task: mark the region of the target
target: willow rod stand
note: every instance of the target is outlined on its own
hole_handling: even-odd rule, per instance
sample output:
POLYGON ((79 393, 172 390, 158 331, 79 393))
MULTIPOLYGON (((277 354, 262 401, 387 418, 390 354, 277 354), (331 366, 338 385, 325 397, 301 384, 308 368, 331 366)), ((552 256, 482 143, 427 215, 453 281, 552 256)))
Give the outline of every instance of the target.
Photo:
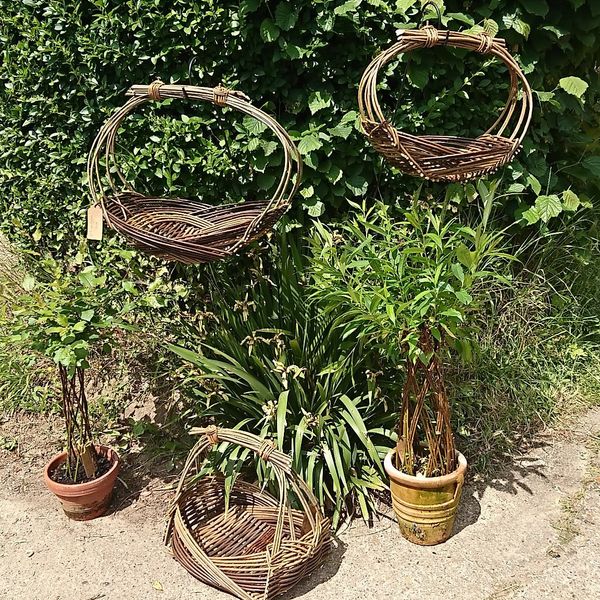
POLYGON ((506 49, 504 40, 492 37, 486 34, 472 34, 450 31, 440 31, 429 24, 420 29, 399 31, 399 41, 379 54, 369 65, 364 72, 359 85, 358 100, 363 129, 373 147, 389 162, 403 172, 429 180, 449 182, 466 181, 492 172, 509 162, 520 147, 531 120, 532 112, 532 93, 528 82, 515 60, 506 49), (504 62, 510 74, 510 88, 506 105, 498 118, 485 133, 474 139, 462 137, 438 135, 428 135, 416 136, 396 129, 384 115, 377 98, 377 80, 380 69, 401 54, 420 48, 431 48, 440 44, 491 55, 504 62))
POLYGON ((89 155, 87 173, 93 204, 100 204, 107 224, 129 239, 138 249, 165 259, 190 264, 207 262, 227 258, 249 243, 265 234, 288 209, 301 181, 302 163, 298 150, 285 130, 274 118, 252 105, 243 93, 219 86, 215 88, 164 84, 159 80, 147 85, 133 85, 126 94, 131 97, 126 104, 115 111, 98 133, 89 155), (135 109, 148 102, 164 100, 169 98, 211 102, 219 107, 230 107, 256 119, 268 127, 275 135, 284 150, 283 172, 271 199, 216 206, 195 200, 146 196, 136 192, 126 180, 117 163, 115 151, 118 130, 126 116, 135 109), (105 164, 103 174, 100 163, 103 159, 105 164))
POLYGON ((244 600, 267 600, 287 591, 322 563, 331 543, 329 522, 321 513, 317 500, 301 478, 292 470, 290 458, 259 437, 248 432, 212 427, 191 430, 201 437, 188 456, 168 517, 165 541, 178 561, 195 577, 211 586, 219 588, 244 600), (231 490, 228 507, 226 507, 224 478, 217 476, 203 476, 202 467, 209 451, 220 442, 229 442, 254 452, 272 468, 279 488, 279 498, 274 497, 256 485, 237 480, 231 490), (291 509, 292 496, 301 508, 291 509))

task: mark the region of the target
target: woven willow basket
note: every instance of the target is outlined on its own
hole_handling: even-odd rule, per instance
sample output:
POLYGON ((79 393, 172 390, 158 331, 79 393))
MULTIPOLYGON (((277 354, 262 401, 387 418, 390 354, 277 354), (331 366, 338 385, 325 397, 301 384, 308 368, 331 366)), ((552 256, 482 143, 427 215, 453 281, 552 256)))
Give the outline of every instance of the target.
POLYGON ((428 25, 418 30, 400 30, 399 41, 378 55, 364 71, 359 87, 358 99, 363 129, 373 147, 391 163, 403 172, 429 180, 449 182, 464 181, 490 173, 509 162, 520 147, 531 120, 532 112, 532 93, 529 85, 517 63, 506 49, 504 40, 492 37, 487 34, 471 34, 449 31, 438 31, 435 27, 428 25), (420 48, 429 48, 442 45, 471 50, 496 57, 504 62, 510 74, 510 86, 508 100, 499 117, 485 133, 474 139, 454 136, 432 135, 415 136, 398 130, 385 118, 377 99, 377 78, 380 69, 399 55, 420 48))
POLYGON ((115 111, 99 132, 90 151, 87 168, 89 185, 94 204, 101 204, 104 218, 108 225, 127 237, 138 249, 165 259, 191 264, 227 258, 252 241, 265 234, 288 209, 301 181, 302 162, 296 147, 285 130, 272 117, 252 105, 244 94, 221 87, 213 88, 166 84, 156 81, 148 86, 133 85, 126 94, 131 97, 125 105, 115 111), (179 198, 148 197, 136 192, 127 181, 119 169, 115 155, 117 133, 122 122, 129 113, 145 103, 169 98, 211 102, 218 106, 233 108, 260 121, 273 132, 281 144, 284 152, 283 171, 278 185, 270 199, 215 206, 194 200, 179 198), (104 170, 99 164, 104 159, 104 170))
POLYGON ((315 497, 305 484, 292 469, 290 458, 277 450, 269 443, 250 433, 228 429, 218 429, 213 426, 192 431, 202 436, 188 456, 175 497, 169 512, 165 540, 177 560, 196 578, 212 586, 230 593, 243 600, 267 600, 287 591, 322 563, 330 547, 330 522, 322 515, 315 497), (217 476, 202 476, 200 469, 209 450, 220 442, 230 442, 251 450, 271 465, 277 480, 280 494, 278 500, 255 485, 238 480, 230 494, 228 510, 226 508, 224 478, 217 476), (291 509, 291 496, 300 504, 301 510, 291 509))

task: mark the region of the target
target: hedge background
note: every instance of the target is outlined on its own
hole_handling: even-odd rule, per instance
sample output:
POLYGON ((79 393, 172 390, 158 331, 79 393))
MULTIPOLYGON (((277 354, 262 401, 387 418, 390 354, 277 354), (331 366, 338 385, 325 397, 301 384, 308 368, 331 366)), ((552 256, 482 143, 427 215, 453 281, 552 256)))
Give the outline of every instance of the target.
MULTIPOLYGON (((188 62, 195 55, 192 82, 204 86, 222 82, 246 92, 257 105, 273 112, 297 141, 307 165, 303 188, 293 216, 301 222, 316 216, 342 217, 347 206, 343 199, 364 196, 393 200, 416 190, 419 180, 392 172, 372 151, 356 128, 356 89, 363 69, 378 50, 393 42, 395 28, 413 26, 419 21, 420 2, 367 0, 295 2, 262 1, 116 0, 1 0, 0 5, 0 204, 2 229, 19 247, 60 257, 76 253, 84 232, 84 213, 89 201, 84 178, 86 157, 95 133, 114 108, 123 102, 129 84, 150 82, 156 75, 166 82, 188 81, 188 62)), ((600 186, 599 104, 600 4, 594 0, 566 0, 557 4, 544 0, 448 1, 441 4, 445 26, 468 29, 492 18, 521 63, 535 92, 535 117, 519 158, 503 172, 507 216, 517 218, 542 195, 561 194, 573 184, 582 202, 592 199, 600 186)), ((254 123, 204 107, 151 107, 127 122, 127 133, 123 135, 123 159, 129 173, 153 191, 197 195, 218 201, 264 194, 277 173, 278 151, 254 123)), ((406 83, 401 85, 402 65, 381 92, 384 101, 396 102, 397 122, 418 131, 472 131, 490 120, 496 101, 505 97, 507 83, 501 69, 477 70, 484 58, 449 52, 442 62, 437 51, 412 56, 406 83)), ((437 197, 448 192, 458 206, 474 193, 473 187, 453 186, 449 189, 433 186, 426 191, 437 197)), ((568 205, 547 205, 546 222, 568 205)))

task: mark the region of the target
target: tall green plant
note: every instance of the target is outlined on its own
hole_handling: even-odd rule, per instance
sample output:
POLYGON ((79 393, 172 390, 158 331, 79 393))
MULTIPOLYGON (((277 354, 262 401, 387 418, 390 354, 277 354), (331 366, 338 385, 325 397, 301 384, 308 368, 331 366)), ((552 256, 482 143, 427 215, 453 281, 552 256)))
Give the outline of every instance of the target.
POLYGON ((419 207, 415 200, 412 209, 395 218, 389 206, 379 203, 371 207, 355 205, 356 214, 337 231, 318 223, 313 238, 313 296, 332 318, 343 339, 353 339, 369 348, 375 348, 390 363, 396 366, 407 364, 399 428, 398 453, 402 468, 409 474, 421 473, 430 476, 452 472, 455 459, 454 444, 450 421, 450 408, 442 370, 443 356, 449 346, 466 355, 470 353, 470 326, 468 314, 477 308, 486 281, 501 277, 509 255, 502 250, 503 235, 486 230, 493 201, 493 191, 480 185, 486 200, 480 225, 474 229, 419 207))
MULTIPOLYGON (((197 399, 195 420, 210 419, 223 426, 243 428, 274 439, 278 447, 292 456, 294 467, 317 496, 323 506, 332 510, 334 527, 358 505, 365 520, 373 513, 373 491, 383 489, 381 459, 384 448, 378 444, 389 433, 395 417, 378 388, 375 366, 370 364, 370 355, 361 351, 334 326, 331 318, 310 302, 305 272, 306 266, 298 244, 291 236, 281 236, 271 248, 277 254, 271 267, 264 265, 255 270, 252 283, 246 286, 235 286, 221 280, 212 282, 210 289, 214 322, 209 326, 204 339, 194 350, 172 347, 173 351, 197 367, 197 372, 189 377, 188 392, 197 399)), ((255 462, 256 472, 261 479, 269 478, 260 463, 255 462)))
POLYGON ((20 293, 12 293, 7 300, 8 309, 1 327, 6 339, 0 341, 22 349, 26 353, 36 353, 53 361, 57 367, 62 391, 61 406, 66 428, 66 446, 67 452, 66 471, 71 480, 76 483, 85 471, 85 477, 92 478, 96 475, 97 461, 85 387, 85 371, 89 366, 89 357, 92 352, 110 352, 117 330, 125 327, 111 301, 112 291, 106 287, 106 277, 98 274, 94 267, 86 267, 75 273, 63 273, 58 264, 53 261, 46 261, 46 280, 36 279, 29 275, 25 277, 20 293))

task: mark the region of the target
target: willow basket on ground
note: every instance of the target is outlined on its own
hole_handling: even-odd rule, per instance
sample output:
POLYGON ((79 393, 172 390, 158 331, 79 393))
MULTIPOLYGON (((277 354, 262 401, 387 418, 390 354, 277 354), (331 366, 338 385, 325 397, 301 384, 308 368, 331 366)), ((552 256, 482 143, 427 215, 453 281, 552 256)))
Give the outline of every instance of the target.
POLYGON ((165 259, 191 264, 227 258, 252 241, 265 234, 288 209, 301 180, 302 162, 296 147, 285 130, 270 116, 250 103, 244 94, 221 87, 213 88, 166 84, 156 81, 148 86, 133 85, 126 94, 132 96, 125 105, 115 111, 99 132, 93 144, 88 161, 88 179, 93 203, 102 205, 103 215, 108 225, 127 237, 138 249, 165 259), (119 169, 115 154, 117 133, 122 122, 131 111, 148 102, 176 98, 194 101, 208 101, 222 107, 228 106, 256 119, 268 127, 275 135, 284 149, 283 170, 279 183, 270 199, 216 206, 199 201, 180 198, 149 197, 136 192, 127 181, 119 169), (104 170, 100 164, 104 159, 104 170))
POLYGON ((315 497, 306 485, 292 469, 290 458, 274 448, 272 444, 250 433, 213 427, 192 430, 202 436, 188 456, 168 518, 165 540, 175 557, 193 576, 206 583, 230 593, 243 600, 267 600, 287 591, 322 563, 330 547, 330 522, 322 515, 315 497), (227 509, 224 478, 216 476, 203 475, 201 469, 209 450, 220 442, 229 442, 251 450, 271 465, 278 484, 279 495, 277 499, 257 486, 238 480, 231 491, 227 509), (301 509, 291 509, 292 497, 301 509))
POLYGON ((358 99, 363 129, 374 148, 392 164, 404 172, 430 180, 448 182, 463 181, 490 173, 509 162, 519 148, 530 123, 532 112, 532 95, 530 87, 517 63, 506 49, 504 40, 492 37, 485 33, 473 34, 449 31, 438 31, 435 27, 428 25, 418 30, 400 30, 399 41, 379 54, 364 71, 359 87, 358 99), (510 75, 509 95, 505 106, 498 118, 485 133, 474 139, 462 137, 438 135, 428 135, 416 136, 396 129, 384 116, 377 98, 377 78, 380 69, 399 55, 420 48, 430 48, 439 45, 444 45, 471 50, 497 57, 505 63, 510 75))

